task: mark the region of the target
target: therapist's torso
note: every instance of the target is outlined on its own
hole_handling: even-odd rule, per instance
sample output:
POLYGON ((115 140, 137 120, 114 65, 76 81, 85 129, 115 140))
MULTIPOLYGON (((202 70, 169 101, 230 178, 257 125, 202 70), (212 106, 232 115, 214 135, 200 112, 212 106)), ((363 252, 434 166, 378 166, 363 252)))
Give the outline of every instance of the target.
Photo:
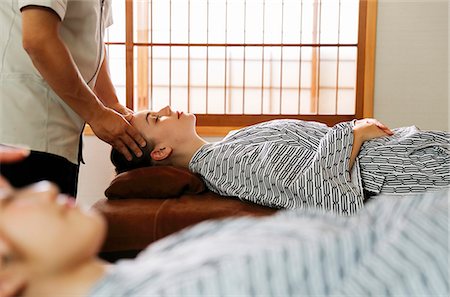
POLYGON ((55 154, 63 157, 74 163, 78 163, 79 138, 84 126, 84 121, 60 98, 56 95, 33 65, 31 60, 22 45, 22 22, 20 9, 29 5, 34 5, 50 8, 58 14, 61 20, 60 35, 68 48, 83 78, 92 89, 95 84, 97 74, 103 58, 103 45, 104 29, 112 23, 110 0, 14 0, 10 1, 0 1, 0 144, 25 145, 34 150, 55 154))

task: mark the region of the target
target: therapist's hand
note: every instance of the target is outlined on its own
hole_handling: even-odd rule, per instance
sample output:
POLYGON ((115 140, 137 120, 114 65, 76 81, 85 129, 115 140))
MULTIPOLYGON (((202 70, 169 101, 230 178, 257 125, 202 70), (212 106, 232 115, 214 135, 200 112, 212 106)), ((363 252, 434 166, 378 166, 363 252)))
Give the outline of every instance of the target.
POLYGON ((118 102, 116 102, 107 106, 110 108, 111 108, 117 112, 122 115, 127 119, 132 115, 134 114, 134 111, 133 111, 125 106, 124 106, 118 102))
POLYGON ((104 108, 101 113, 92 119, 89 123, 94 133, 102 140, 108 143, 123 154, 130 161, 132 157, 130 150, 139 158, 142 154, 141 147, 146 147, 146 141, 141 135, 127 120, 124 116, 109 108, 104 108))

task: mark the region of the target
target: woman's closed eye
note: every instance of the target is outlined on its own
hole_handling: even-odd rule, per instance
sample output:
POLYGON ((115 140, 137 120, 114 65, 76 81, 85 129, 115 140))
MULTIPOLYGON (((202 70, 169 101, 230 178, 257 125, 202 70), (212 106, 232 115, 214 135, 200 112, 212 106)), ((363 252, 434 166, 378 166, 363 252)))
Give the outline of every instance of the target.
POLYGON ((160 117, 161 116, 154 114, 150 114, 150 112, 147 116, 147 122, 151 123, 149 122, 149 118, 151 118, 154 122, 156 124, 160 117))

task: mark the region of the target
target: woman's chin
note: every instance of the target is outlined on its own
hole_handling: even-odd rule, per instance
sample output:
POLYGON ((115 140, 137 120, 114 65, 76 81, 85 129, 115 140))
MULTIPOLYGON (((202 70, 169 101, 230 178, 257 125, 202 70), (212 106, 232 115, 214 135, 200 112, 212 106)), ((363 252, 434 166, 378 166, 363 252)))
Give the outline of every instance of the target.
POLYGON ((95 214, 92 218, 92 227, 90 235, 91 241, 90 239, 91 244, 90 246, 91 250, 91 254, 93 255, 97 254, 100 250, 106 238, 107 232, 107 224, 106 219, 102 216, 98 214, 95 214))
POLYGON ((195 125, 196 123, 196 115, 192 113, 187 113, 183 114, 184 116, 185 117, 192 120, 194 123, 195 125))

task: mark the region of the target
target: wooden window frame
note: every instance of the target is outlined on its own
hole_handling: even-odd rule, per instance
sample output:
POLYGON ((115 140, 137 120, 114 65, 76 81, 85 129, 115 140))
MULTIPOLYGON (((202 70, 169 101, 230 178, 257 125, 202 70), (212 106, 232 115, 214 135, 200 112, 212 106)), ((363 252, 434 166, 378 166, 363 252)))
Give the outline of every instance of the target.
MULTIPOLYGON (((318 114, 304 115, 266 115, 214 114, 197 114, 197 129, 200 134, 206 136, 220 136, 225 135, 228 131, 252 124, 273 119, 288 118, 322 122, 330 126, 343 121, 348 121, 356 118, 373 117, 374 77, 375 50, 376 36, 377 0, 360 0, 358 34, 356 89, 356 99, 355 114, 347 115, 322 115, 318 114)), ((126 107, 133 109, 135 105, 134 99, 134 48, 136 44, 133 39, 134 35, 133 22, 133 0, 125 0, 126 28, 126 39, 125 43, 126 57, 126 107)), ((139 108, 149 105, 147 100, 138 97, 139 108)), ((139 82, 140 84, 147 85, 149 84, 144 82, 139 82)), ((122 43, 108 43, 111 44, 124 44, 122 43)))

